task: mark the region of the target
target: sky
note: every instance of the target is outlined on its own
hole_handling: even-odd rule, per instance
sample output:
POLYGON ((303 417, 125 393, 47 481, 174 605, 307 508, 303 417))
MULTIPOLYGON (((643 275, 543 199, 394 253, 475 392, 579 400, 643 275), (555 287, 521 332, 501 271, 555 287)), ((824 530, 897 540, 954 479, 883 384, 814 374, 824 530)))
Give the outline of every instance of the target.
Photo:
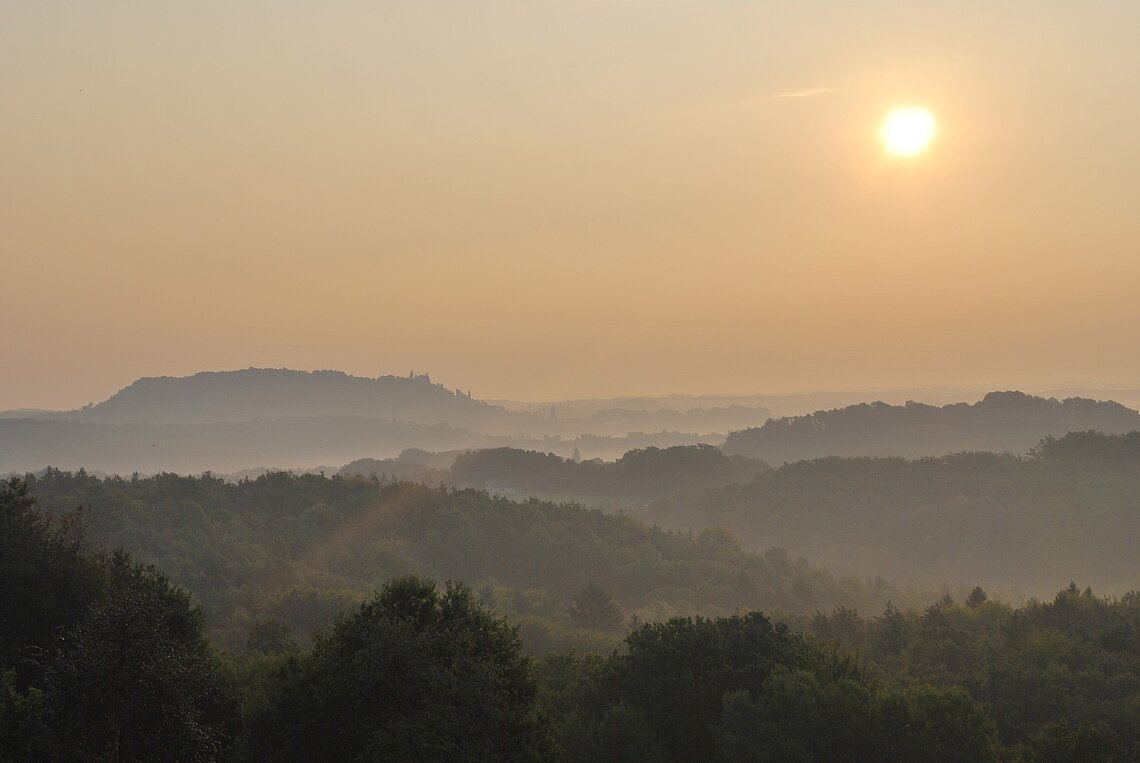
POLYGON ((367 376, 416 371, 480 397, 536 400, 625 394, 774 392, 957 385, 1006 388, 1058 385, 1140 386, 1140 98, 1140 2, 746 2, 723 0, 445 0, 197 2, 0 0, 0 325, 8 344, 0 362, 0 408, 68 408, 103 399, 139 377, 250 367, 332 368, 367 376), (926 106, 939 123, 930 151, 909 160, 886 155, 876 136, 884 114, 896 106, 926 106))

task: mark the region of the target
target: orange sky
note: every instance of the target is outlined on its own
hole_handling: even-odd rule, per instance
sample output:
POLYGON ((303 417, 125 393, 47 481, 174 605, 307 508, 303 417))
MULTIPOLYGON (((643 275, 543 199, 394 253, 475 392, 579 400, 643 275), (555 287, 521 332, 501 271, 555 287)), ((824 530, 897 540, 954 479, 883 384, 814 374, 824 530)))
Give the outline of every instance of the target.
POLYGON ((419 371, 483 397, 556 398, 635 393, 776 391, 925 385, 1032 386, 1069 383, 1140 386, 1140 214, 1140 45, 1140 5, 1133 2, 871 3, 591 0, 535 1, 87 3, 7 0, 0 29, 0 267, 6 288, 0 315, 9 344, 0 365, 0 407, 72 407, 104 398, 137 377, 252 366, 338 369, 366 375, 419 371), (918 103, 938 117, 939 135, 928 154, 911 160, 885 158, 875 132, 888 108, 918 103))

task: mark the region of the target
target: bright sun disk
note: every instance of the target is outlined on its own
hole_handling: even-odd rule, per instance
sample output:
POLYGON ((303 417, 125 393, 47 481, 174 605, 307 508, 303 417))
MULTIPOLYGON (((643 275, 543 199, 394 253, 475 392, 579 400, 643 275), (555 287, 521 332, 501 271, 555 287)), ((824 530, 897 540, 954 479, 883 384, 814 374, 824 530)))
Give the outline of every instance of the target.
POLYGON ((887 116, 880 128, 880 137, 887 152, 894 156, 911 157, 922 153, 928 148, 936 133, 936 122, 930 111, 924 108, 914 107, 893 109, 887 116))

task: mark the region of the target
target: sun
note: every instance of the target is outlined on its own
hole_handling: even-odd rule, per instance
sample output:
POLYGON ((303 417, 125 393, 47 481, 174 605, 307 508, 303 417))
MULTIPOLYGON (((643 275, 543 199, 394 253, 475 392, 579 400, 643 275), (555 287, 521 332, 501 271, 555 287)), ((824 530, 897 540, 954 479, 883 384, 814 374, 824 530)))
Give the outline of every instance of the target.
POLYGON ((931 143, 937 131, 936 121, 929 110, 919 107, 895 108, 888 113, 880 128, 880 138, 886 151, 893 156, 904 157, 914 157, 926 151, 931 143))

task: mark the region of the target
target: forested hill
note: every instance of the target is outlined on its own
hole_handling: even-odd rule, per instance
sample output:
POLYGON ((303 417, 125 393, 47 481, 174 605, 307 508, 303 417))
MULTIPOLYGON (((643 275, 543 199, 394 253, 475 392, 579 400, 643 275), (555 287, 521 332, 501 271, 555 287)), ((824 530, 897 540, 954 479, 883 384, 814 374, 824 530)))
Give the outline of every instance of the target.
POLYGON ((1009 588, 1022 585, 1024 593, 1046 593, 1075 578, 1116 593, 1135 588, 1140 576, 1140 555, 1135 550, 1140 533, 1140 431, 1118 436, 1084 432, 1046 440, 1028 456, 969 453, 907 461, 900 458, 826 458, 785 465, 758 476, 754 481, 662 501, 652 506, 650 517, 663 525, 684 527, 723 526, 737 535, 747 549, 777 545, 845 574, 881 574, 891 580, 933 584, 971 580, 1009 588))
POLYGON ((235 484, 209 477, 192 478, 166 474, 146 479, 99 478, 53 470, 27 481, 42 508, 59 516, 83 504, 96 542, 108 548, 123 547, 139 560, 154 563, 202 602, 211 631, 223 644, 242 644, 253 623, 272 618, 303 636, 361 600, 390 577, 414 572, 440 581, 463 580, 475 586, 484 600, 514 617, 528 646, 539 651, 572 646, 607 651, 616 646, 630 615, 647 621, 692 614, 721 615, 747 609, 811 612, 840 605, 879 612, 890 598, 900 602, 900 594, 885 583, 842 579, 778 551, 746 554, 726 531, 712 530, 695 535, 654 529, 633 519, 575 506, 532 501, 523 505, 476 491, 435 489, 406 483, 383 486, 371 480, 274 473, 235 484))
POLYGON ((613 462, 594 460, 580 462, 551 454, 508 448, 483 449, 458 455, 446 480, 449 484, 503 491, 638 498, 659 498, 683 491, 700 490, 735 482, 746 482, 770 467, 761 461, 740 456, 726 456, 715 446, 705 444, 661 449, 653 447, 631 450, 613 462))
POLYGON ((191 424, 321 416, 348 416, 469 427, 523 416, 469 397, 466 392, 448 389, 431 381, 427 375, 356 377, 337 371, 306 372, 282 369, 253 369, 198 373, 188 377, 141 378, 103 402, 63 415, 70 420, 122 424, 191 424))
POLYGON ((1070 432, 1091 430, 1118 434, 1140 429, 1140 413, 1120 404, 1079 398, 1060 400, 1037 397, 1018 392, 991 392, 976 404, 959 403, 940 407, 910 402, 900 406, 881 403, 862 404, 800 416, 771 419, 761 427, 732 432, 722 447, 727 454, 752 456, 774 464, 828 456, 934 456, 965 451, 1025 453, 1046 436, 1058 437, 1070 432))
MULTIPOLYGON (((644 761, 779 760, 1104 762, 1136 760, 1140 744, 1140 603, 1135 592, 1110 600, 1071 584, 1053 598, 1012 610, 975 586, 959 605, 947 594, 921 612, 888 605, 878 617, 843 606, 798 617, 806 636, 758 612, 624 624, 620 607, 595 583, 581 589, 564 613, 563 635, 626 634, 622 650, 596 640, 606 655, 566 651, 526 655, 511 619, 533 636, 541 598, 485 583, 477 590, 406 575, 387 581, 360 606, 348 609, 307 648, 273 615, 253 621, 246 640, 219 650, 204 637, 202 614, 188 593, 124 553, 102 554, 90 542, 83 516, 46 514, 18 479, 0 485, 0 677, 0 758, 6 760, 313 760, 644 761), (505 599, 515 617, 498 616, 505 599)), ((425 537, 438 544, 438 513, 461 520, 463 507, 517 519, 520 506, 503 515, 473 494, 450 494, 393 488, 382 491, 376 518, 384 527, 426 525, 425 537)), ((99 500, 130 497, 127 513, 173 518, 217 481, 165 479, 107 485, 99 500)), ((329 481, 285 477, 251 482, 253 493, 227 507, 232 515, 275 494, 282 498, 279 514, 293 516, 314 498, 329 497, 329 481)), ((717 562, 736 558, 721 534, 681 543, 706 584, 719 582, 717 562)), ((261 587, 247 584, 223 590, 220 603, 241 612, 265 597, 261 587)), ((309 587, 287 601, 294 616, 328 600, 309 587)), ((52 488, 91 490, 89 477, 51 473, 52 488)), ((165 535, 188 536, 202 521, 182 514, 165 535)), ((349 505, 368 501, 368 482, 345 483, 349 505)), ((348 562, 335 546, 322 555, 336 569, 348 562)), ((302 514, 328 514, 332 507, 320 502, 302 514)), ((208 576, 225 576, 229 569, 211 565, 208 576)), ((136 520, 130 540, 145 539, 136 520)))
POLYGON ((510 412, 431 382, 427 375, 356 377, 336 371, 304 372, 280 369, 248 369, 239 371, 205 372, 187 377, 142 378, 101 403, 68 412, 22 412, 0 417, 0 473, 42 469, 49 465, 126 474, 167 470, 227 472, 260 467, 307 468, 325 464, 342 464, 365 455, 390 455, 410 447, 438 450, 485 447, 518 442, 508 438, 507 433, 529 431, 541 417, 523 412, 510 412))

